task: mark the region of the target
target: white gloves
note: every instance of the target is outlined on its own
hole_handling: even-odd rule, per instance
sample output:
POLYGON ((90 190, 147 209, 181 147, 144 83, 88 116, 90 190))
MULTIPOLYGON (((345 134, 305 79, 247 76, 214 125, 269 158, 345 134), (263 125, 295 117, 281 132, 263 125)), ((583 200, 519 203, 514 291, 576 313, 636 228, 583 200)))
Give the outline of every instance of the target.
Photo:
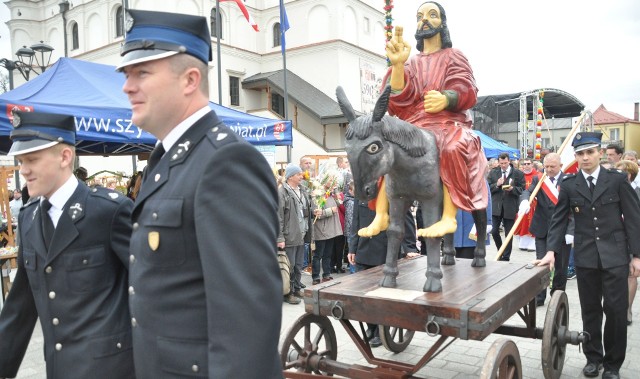
POLYGON ((524 200, 519 204, 518 214, 528 214, 530 210, 530 205, 528 200, 524 200))
POLYGON ((565 237, 565 241, 567 245, 569 245, 573 244, 574 240, 574 236, 572 235, 566 234, 565 237))

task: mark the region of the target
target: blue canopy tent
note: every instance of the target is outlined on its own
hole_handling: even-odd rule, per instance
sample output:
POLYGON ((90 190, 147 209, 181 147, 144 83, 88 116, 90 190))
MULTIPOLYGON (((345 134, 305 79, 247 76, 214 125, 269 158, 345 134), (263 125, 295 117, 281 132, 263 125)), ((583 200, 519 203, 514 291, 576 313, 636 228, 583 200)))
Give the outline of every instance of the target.
MULTIPOLYGON (((10 146, 9 135, 12 129, 11 114, 12 109, 68 114, 75 116, 77 132, 77 142, 76 149, 78 154, 124 155, 151 151, 156 141, 155 137, 132 124, 130 104, 122 89, 125 80, 124 75, 115 71, 115 67, 68 58, 60 58, 53 66, 41 75, 13 90, 0 95, 0 126, 0 153, 6 153, 10 146)), ((253 145, 291 145, 292 141, 291 121, 268 119, 251 115, 224 107, 210 102, 210 106, 225 123, 253 145)))
POLYGON ((487 159, 496 158, 502 153, 508 153, 511 160, 512 159, 520 159, 520 151, 494 139, 477 130, 473 130, 474 133, 480 137, 481 142, 483 150, 487 159))

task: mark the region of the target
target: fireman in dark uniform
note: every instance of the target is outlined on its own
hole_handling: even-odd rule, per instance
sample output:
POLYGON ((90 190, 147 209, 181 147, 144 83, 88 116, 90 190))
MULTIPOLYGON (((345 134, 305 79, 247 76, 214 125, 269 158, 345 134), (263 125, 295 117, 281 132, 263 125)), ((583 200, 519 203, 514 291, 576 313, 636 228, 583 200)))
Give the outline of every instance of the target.
POLYGON ((282 370, 277 350, 282 316, 282 282, 276 254, 276 242, 279 224, 277 213, 278 200, 274 177, 264 157, 252 146, 222 123, 209 106, 208 89, 208 63, 211 58, 211 40, 207 18, 173 13, 128 10, 127 26, 131 27, 122 48, 122 61, 119 68, 127 76, 123 89, 132 104, 132 120, 138 126, 156 136, 159 142, 150 157, 133 210, 133 232, 131 240, 130 302, 135 365, 138 378, 204 377, 209 378, 282 378, 282 370))
POLYGON ((584 330, 589 334, 590 340, 582 345, 587 360, 583 373, 587 377, 598 377, 600 369, 605 368, 602 377, 606 379, 619 378, 619 371, 625 359, 627 340, 628 276, 640 274, 640 217, 640 207, 635 193, 625 175, 615 170, 608 170, 599 165, 602 154, 600 146, 602 133, 586 132, 577 134, 572 143, 580 170, 576 174, 567 176, 561 183, 559 197, 551 222, 547 240, 548 253, 538 264, 554 263, 554 252, 560 252, 564 242, 570 213, 575 221, 575 233, 574 237, 575 263, 584 330), (603 335, 602 330, 603 312, 606 319, 603 335))
POLYGON ((104 188, 89 188, 73 175, 75 132, 74 118, 70 116, 43 113, 15 112, 13 119, 15 128, 11 133, 12 145, 9 154, 15 156, 21 164, 20 173, 25 177, 31 199, 21 210, 19 217, 20 245, 18 255, 18 268, 12 288, 0 315, 0 377, 15 377, 25 353, 38 317, 43 331, 47 379, 134 378, 134 374, 128 302, 128 282, 129 240, 131 232, 130 218, 133 202, 121 194, 104 188))

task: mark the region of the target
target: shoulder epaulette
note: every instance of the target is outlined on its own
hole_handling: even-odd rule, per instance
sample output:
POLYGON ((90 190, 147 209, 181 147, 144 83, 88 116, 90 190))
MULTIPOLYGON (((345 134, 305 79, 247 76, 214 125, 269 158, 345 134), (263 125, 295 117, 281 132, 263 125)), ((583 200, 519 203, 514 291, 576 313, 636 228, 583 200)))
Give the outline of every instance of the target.
POLYGON ((94 196, 102 198, 108 199, 114 202, 119 202, 123 200, 126 196, 119 192, 101 186, 91 187, 90 192, 90 196, 94 196))

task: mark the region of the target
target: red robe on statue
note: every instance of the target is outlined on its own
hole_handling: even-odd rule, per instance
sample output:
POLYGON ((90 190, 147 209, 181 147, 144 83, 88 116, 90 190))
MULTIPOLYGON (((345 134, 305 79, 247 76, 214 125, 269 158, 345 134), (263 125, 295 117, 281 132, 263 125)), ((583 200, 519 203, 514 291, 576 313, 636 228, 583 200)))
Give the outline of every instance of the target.
MULTIPOLYGON (((405 88, 401 91, 392 93, 389 103, 388 114, 395 115, 401 119, 432 132, 436 138, 440 155, 440 177, 448 189, 453 203, 460 209, 467 211, 486 209, 488 202, 488 194, 485 175, 487 167, 487 161, 481 146, 480 138, 471 132, 472 122, 467 111, 475 105, 477 100, 477 89, 471 68, 466 58, 458 49, 446 48, 430 54, 420 53, 411 57, 404 65, 405 88), (424 108, 424 96, 430 90, 442 91, 453 90, 459 97, 455 107, 436 113, 427 113, 424 108)), ((388 82, 391 72, 390 68, 383 82, 385 86, 388 82)))

